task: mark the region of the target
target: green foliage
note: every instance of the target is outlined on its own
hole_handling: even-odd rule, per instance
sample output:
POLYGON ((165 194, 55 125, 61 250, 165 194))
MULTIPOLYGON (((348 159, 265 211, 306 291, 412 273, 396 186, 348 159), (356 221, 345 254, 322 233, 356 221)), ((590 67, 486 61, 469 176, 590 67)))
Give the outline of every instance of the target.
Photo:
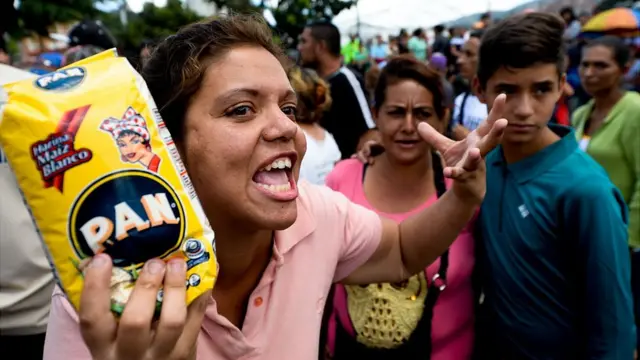
MULTIPOLYGON (((356 4, 358 0, 279 0, 275 8, 270 8, 277 23, 276 29, 283 37, 295 40, 300 35, 304 28, 310 21, 322 19, 331 19, 343 10, 347 9, 356 4)), ((219 8, 225 7, 236 11, 243 12, 262 8, 266 8, 265 1, 261 1, 259 6, 253 6, 251 0, 208 0, 219 8)))
POLYGON ((188 24, 201 20, 201 17, 194 12, 183 7, 181 0, 168 0, 165 7, 158 7, 151 3, 147 3, 139 14, 127 12, 127 25, 122 24, 119 12, 104 13, 100 15, 100 19, 103 23, 112 33, 118 42, 118 47, 127 50, 131 50, 138 49, 144 40, 159 40, 174 33, 182 27, 188 24))
MULTIPOLYGON (((93 0, 21 0, 17 9, 17 16, 14 18, 19 20, 10 29, 11 33, 16 34, 23 34, 33 32, 44 36, 48 35, 48 28, 56 22, 64 23, 83 19, 85 17, 96 16, 99 12, 94 6, 97 1, 93 0)), ((13 1, 7 1, 7 3, 13 3, 13 1)))
POLYGON ((277 7, 272 11, 277 24, 276 28, 280 32, 285 34, 295 41, 309 22, 316 20, 330 20, 339 13, 357 3, 357 0, 350 0, 346 1, 340 0, 280 0, 277 7))
MULTIPOLYGON (((250 12, 259 10, 262 6, 254 6, 251 0, 207 0, 211 3, 215 4, 218 9, 226 8, 231 9, 237 12, 250 12)), ((260 3, 262 4, 265 2, 263 1, 260 3)))

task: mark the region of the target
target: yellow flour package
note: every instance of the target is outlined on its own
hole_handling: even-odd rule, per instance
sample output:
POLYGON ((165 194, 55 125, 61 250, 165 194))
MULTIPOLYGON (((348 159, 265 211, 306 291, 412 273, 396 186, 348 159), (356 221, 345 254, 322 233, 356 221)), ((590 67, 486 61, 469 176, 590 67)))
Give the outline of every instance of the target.
MULTIPOLYGON (((134 70, 125 58, 117 57, 113 49, 35 79, 17 82, 4 86, 8 97, 0 119, 0 142, 36 224, 60 285, 74 306, 78 309, 83 283, 82 270, 92 256, 101 253, 110 254, 114 265, 111 284, 113 313, 122 313, 141 267, 148 259, 182 257, 187 261, 187 304, 213 287, 217 276, 214 236, 172 139, 141 76, 134 70)), ((157 299, 158 310, 162 301, 162 290, 157 299)))

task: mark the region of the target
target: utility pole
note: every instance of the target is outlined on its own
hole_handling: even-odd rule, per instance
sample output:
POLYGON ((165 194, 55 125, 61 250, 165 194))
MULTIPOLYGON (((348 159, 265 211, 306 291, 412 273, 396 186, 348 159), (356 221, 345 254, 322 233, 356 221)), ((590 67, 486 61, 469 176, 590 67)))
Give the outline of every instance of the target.
POLYGON ((359 0, 356 0, 355 3, 357 20, 356 25, 357 36, 360 37, 361 25, 359 7, 359 0))

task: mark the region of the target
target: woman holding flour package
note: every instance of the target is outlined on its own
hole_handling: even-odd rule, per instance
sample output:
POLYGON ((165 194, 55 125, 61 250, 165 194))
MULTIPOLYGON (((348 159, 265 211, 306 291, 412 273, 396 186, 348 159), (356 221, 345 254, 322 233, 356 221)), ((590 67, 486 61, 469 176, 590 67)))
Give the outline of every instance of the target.
POLYGON ((185 265, 180 262, 149 261, 144 268, 121 318, 117 322, 109 310, 110 259, 104 255, 95 256, 86 273, 83 297, 78 315, 59 291, 54 293, 44 356, 45 360, 96 359, 283 359, 316 360, 322 312, 332 283, 359 284, 401 281, 421 271, 447 249, 474 214, 485 193, 484 155, 496 145, 508 121, 499 118, 506 98, 499 96, 488 119, 465 139, 455 143, 424 122, 418 124, 419 135, 444 157, 444 176, 453 180, 450 189, 433 205, 400 223, 388 220, 329 189, 297 181, 300 164, 305 151, 304 135, 296 123, 296 99, 282 64, 283 55, 263 20, 244 16, 230 16, 191 25, 159 44, 141 72, 180 150, 207 215, 215 232, 220 272, 213 294, 196 300, 188 309, 185 305, 185 265), (157 290, 164 285, 164 303, 159 321, 152 321, 157 290))

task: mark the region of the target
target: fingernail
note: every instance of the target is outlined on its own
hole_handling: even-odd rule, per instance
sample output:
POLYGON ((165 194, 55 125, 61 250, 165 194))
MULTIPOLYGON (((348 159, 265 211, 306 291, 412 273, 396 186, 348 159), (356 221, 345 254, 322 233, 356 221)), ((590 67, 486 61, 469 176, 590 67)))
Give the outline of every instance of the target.
POLYGON ((94 267, 98 268, 99 267, 103 267, 107 265, 109 261, 108 257, 104 254, 99 254, 95 256, 94 256, 89 265, 90 267, 94 267))
POLYGON ((174 260, 169 263, 169 272, 176 273, 182 273, 186 271, 186 263, 182 260, 174 260))
POLYGON ((164 269, 165 265, 163 261, 159 260, 150 260, 152 261, 148 261, 145 265, 145 270, 149 272, 151 274, 157 274, 161 273, 164 269))

